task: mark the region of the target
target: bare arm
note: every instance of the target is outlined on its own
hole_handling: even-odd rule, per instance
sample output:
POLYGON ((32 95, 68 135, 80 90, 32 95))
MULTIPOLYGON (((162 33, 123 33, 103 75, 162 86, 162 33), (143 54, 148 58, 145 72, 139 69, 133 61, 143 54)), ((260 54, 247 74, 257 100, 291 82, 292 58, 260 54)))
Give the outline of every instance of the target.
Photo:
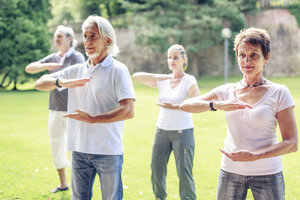
POLYGON ((190 86, 188 90, 188 97, 191 98, 198 96, 199 96, 199 93, 200 95, 199 89, 197 84, 194 84, 190 86))
MULTIPOLYGON (((209 101, 218 99, 216 95, 213 91, 212 91, 202 95, 192 98, 190 98, 184 101, 183 103, 179 104, 173 104, 167 103, 157 104, 160 106, 170 109, 180 109, 186 112, 195 113, 199 113, 204 112, 210 110, 209 101)), ((246 103, 236 99, 232 99, 234 100, 218 101, 214 101, 213 103, 213 107, 218 110, 229 111, 231 111, 239 109, 252 108, 252 106, 246 103)))
POLYGON ((134 114, 134 100, 132 99, 124 99, 120 101, 120 106, 115 109, 105 113, 99 115, 93 116, 84 111, 79 110, 75 110, 75 113, 69 114, 64 117, 66 117, 81 121, 83 121, 89 123, 108 123, 125 120, 128 119, 133 118, 134 114))
POLYGON ((162 74, 157 74, 142 72, 137 72, 132 75, 133 80, 134 80, 140 83, 150 87, 157 88, 156 83, 158 80, 162 80, 171 79, 172 77, 168 75, 162 74))
MULTIPOLYGON (((55 84, 57 80, 49 75, 44 75, 36 81, 34 85, 34 88, 41 91, 50 91, 57 88, 59 87, 55 84)), ((85 85, 89 80, 90 79, 68 79, 70 80, 60 78, 58 81, 58 84, 62 87, 69 88, 80 87, 85 85)))
POLYGON ((34 62, 30 63, 30 64, 26 66, 25 70, 27 73, 34 74, 42 71, 49 70, 49 71, 59 67, 64 66, 60 63, 45 63, 37 62, 34 62))
POLYGON ((277 113, 277 117, 280 130, 282 138, 282 141, 279 143, 255 152, 250 152, 245 150, 243 151, 234 152, 230 153, 223 150, 219 150, 227 156, 234 161, 252 161, 260 159, 278 156, 289 153, 294 152, 298 150, 298 136, 295 118, 294 115, 293 107, 290 107, 277 113))

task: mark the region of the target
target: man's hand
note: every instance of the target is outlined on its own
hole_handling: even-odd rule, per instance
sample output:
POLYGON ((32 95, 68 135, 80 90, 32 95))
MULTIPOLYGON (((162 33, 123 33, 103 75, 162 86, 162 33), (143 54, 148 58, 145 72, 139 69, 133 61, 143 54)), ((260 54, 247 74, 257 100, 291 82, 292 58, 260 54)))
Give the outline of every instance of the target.
POLYGON ((81 87, 85 85, 86 83, 90 81, 90 79, 89 78, 85 78, 83 79, 59 79, 58 84, 59 82, 59 85, 66 88, 70 88, 81 87))
POLYGON ((80 110, 75 110, 75 113, 72 113, 64 116, 64 117, 69 118, 75 119, 76 120, 85 122, 90 123, 94 123, 94 122, 93 118, 94 119, 91 115, 84 111, 80 110))

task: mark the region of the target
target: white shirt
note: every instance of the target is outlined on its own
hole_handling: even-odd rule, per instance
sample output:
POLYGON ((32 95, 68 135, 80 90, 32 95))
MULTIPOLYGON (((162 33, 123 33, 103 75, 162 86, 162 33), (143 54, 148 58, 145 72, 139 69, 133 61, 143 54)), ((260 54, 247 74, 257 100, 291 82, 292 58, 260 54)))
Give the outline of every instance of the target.
MULTIPOLYGON (((253 151, 268 147, 277 143, 276 134, 277 121, 276 117, 276 113, 294 105, 291 95, 287 87, 283 85, 275 84, 268 89, 268 90, 258 102, 254 104, 252 109, 248 109, 225 112, 227 123, 227 136, 224 143, 226 151, 231 152, 241 150, 246 150, 253 151)), ((263 175, 274 174, 282 171, 281 156, 262 159, 250 162, 234 162, 226 156, 222 155, 221 169, 228 172, 249 176, 254 175, 263 175)), ((213 89, 219 100, 227 100, 235 98, 234 91, 235 84, 227 84, 213 89)))
MULTIPOLYGON (((158 99, 159 103, 167 102, 169 103, 178 104, 184 101, 188 96, 188 91, 191 86, 197 83, 195 77, 191 75, 185 74, 176 88, 171 88, 169 79, 162 81, 157 81, 157 87, 159 92, 158 99)), ((168 109, 161 107, 156 125, 158 128, 166 130, 181 130, 193 128, 193 122, 191 114, 180 110, 176 110, 168 109)))
MULTIPOLYGON (((83 64, 75 65, 51 75, 53 77, 61 77, 67 79, 86 78, 90 78, 90 80, 85 86, 69 89, 68 104, 68 112, 71 113, 76 109, 80 109, 85 111, 92 115, 96 115, 110 111, 118 107, 119 103, 122 99, 135 99, 132 81, 128 70, 126 66, 108 55, 102 62, 98 64, 91 70, 87 61, 83 64)), ((71 151, 75 151, 94 154, 119 155, 123 154, 123 146, 122 142, 123 138, 123 121, 108 123, 88 123, 68 118, 68 149, 71 151)))

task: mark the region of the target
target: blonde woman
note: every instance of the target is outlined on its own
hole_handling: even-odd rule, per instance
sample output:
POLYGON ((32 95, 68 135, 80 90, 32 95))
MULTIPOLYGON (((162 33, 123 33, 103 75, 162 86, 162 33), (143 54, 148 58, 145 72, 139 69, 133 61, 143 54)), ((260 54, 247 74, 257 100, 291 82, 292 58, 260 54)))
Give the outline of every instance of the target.
MULTIPOLYGON (((192 170, 193 166, 194 152, 194 139, 192 115, 189 113, 179 110, 172 110, 167 108, 161 107, 156 125, 156 130, 153 148, 151 167, 152 171, 152 177, 151 177, 153 189, 156 199, 165 199, 167 195, 166 190, 166 183, 167 165, 171 151, 173 151, 175 158, 179 181, 180 195, 181 199, 196 199, 195 188, 192 170)), ((158 99, 159 103, 165 102, 179 104, 187 98, 195 97, 199 95, 199 91, 195 77, 184 72, 187 67, 188 58, 185 50, 183 46, 174 43, 168 50, 167 61, 172 74, 156 74, 141 72, 133 73, 133 79, 138 82, 151 87, 157 88, 159 92, 158 99)))

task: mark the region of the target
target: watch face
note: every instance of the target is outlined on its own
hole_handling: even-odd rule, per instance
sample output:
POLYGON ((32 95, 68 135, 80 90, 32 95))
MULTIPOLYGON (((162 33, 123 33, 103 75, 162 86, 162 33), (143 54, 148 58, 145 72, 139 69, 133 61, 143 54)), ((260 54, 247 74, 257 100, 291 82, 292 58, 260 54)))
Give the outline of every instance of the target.
POLYGON ((56 86, 60 88, 61 86, 60 87, 58 80, 59 82, 59 78, 57 78, 55 84, 56 86))

